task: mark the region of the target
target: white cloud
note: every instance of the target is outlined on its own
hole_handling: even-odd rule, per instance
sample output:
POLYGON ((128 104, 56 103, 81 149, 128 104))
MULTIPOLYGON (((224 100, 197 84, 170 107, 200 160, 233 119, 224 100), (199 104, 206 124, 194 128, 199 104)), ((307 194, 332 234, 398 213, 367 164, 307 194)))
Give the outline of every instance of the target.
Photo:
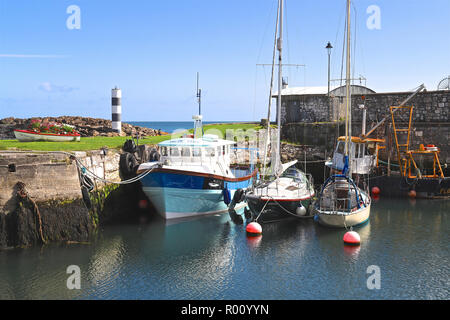
POLYGON ((45 55, 27 54, 0 54, 0 58, 65 58, 69 56, 61 55, 45 55))
POLYGON ((44 82, 40 84, 39 85, 38 89, 45 92, 52 93, 68 93, 73 91, 78 90, 78 88, 61 85, 56 85, 49 82, 44 82))

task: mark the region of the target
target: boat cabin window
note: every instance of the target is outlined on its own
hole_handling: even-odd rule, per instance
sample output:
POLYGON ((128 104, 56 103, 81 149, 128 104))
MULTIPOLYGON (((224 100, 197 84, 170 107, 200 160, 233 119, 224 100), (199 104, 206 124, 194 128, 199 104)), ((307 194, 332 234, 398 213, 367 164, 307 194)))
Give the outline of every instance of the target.
POLYGON ((190 157, 191 153, 191 149, 188 147, 183 147, 181 152, 181 156, 184 157, 190 157))
POLYGON ((225 156, 226 149, 224 144, 222 147, 223 156, 224 154, 225 156))
POLYGON ((336 149, 336 153, 343 154, 344 154, 345 150, 345 143, 343 141, 339 141, 336 149))
POLYGON ((201 157, 202 151, 201 153, 201 148, 197 147, 195 147, 194 146, 193 151, 192 153, 194 157, 201 157))
POLYGON ((175 157, 179 157, 180 155, 180 151, 178 147, 171 147, 170 150, 170 156, 175 157))
POLYGON ((215 148, 206 148, 206 156, 209 157, 214 157, 215 155, 215 148))
POLYGON ((167 148, 168 147, 161 147, 161 155, 163 156, 167 156, 168 155, 167 148))
POLYGON ((366 152, 365 144, 355 144, 355 158, 364 158, 365 155, 367 155, 367 150, 366 152))
POLYGON ((281 176, 282 177, 287 177, 292 178, 297 182, 301 183, 305 183, 307 180, 305 174, 298 169, 294 167, 290 167, 292 168, 288 168, 286 171, 285 170, 281 176))

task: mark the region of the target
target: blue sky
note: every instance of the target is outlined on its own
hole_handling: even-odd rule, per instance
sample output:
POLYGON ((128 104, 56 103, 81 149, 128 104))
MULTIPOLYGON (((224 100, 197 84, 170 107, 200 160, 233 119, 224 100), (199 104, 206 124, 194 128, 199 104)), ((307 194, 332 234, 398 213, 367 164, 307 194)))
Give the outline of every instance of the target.
MULTIPOLYGON (((196 86, 196 72, 200 72, 200 82, 203 93, 203 118, 209 121, 258 120, 266 115, 270 67, 256 67, 257 63, 270 63, 271 59, 277 0, 190 0, 166 1, 144 0, 70 0, 0 0, 0 118, 15 117, 75 115, 110 118, 110 90, 117 85, 123 90, 123 119, 127 121, 190 120, 197 109, 195 94, 196 86), (80 7, 81 29, 68 30, 66 22, 70 15, 65 12, 71 4, 80 7)), ((439 81, 450 74, 450 44, 448 31, 450 27, 450 0, 353 0, 352 23, 357 46, 353 54, 355 76, 364 75, 367 79, 367 85, 378 92, 411 90, 424 82, 430 91, 435 89, 439 81), (371 4, 380 7, 380 29, 370 30, 365 23, 370 16, 366 11, 371 4)), ((285 50, 284 63, 305 64, 306 68, 291 68, 284 70, 291 86, 327 86, 327 54, 324 48, 328 40, 334 45, 332 57, 332 78, 340 78, 345 9, 345 0, 286 0, 285 50)))

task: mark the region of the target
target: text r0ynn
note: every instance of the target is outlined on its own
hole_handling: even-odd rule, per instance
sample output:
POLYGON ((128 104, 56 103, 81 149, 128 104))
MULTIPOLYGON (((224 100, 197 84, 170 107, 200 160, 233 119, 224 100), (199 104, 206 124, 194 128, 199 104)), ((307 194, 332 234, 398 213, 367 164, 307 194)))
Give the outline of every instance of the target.
POLYGON ((67 18, 66 23, 66 27, 70 30, 72 30, 77 29, 77 30, 81 29, 81 11, 79 6, 75 5, 71 5, 67 7, 66 13, 71 15, 67 18))

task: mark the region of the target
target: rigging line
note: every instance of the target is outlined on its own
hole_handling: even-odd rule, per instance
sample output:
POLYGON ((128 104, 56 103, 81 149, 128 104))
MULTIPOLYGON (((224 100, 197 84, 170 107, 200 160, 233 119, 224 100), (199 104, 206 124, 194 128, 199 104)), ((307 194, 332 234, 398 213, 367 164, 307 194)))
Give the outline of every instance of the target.
POLYGON ((269 24, 273 22, 273 21, 269 18, 273 16, 273 13, 275 1, 272 4, 269 14, 266 19, 267 20, 266 23, 263 34, 263 38, 261 39, 261 43, 257 57, 257 64, 260 60, 260 58, 262 51, 263 45, 265 42, 266 35, 268 31, 269 27, 269 24))
POLYGON ((256 117, 256 106, 257 88, 257 72, 258 67, 256 65, 255 67, 255 73, 254 90, 253 109, 252 116, 254 120, 256 120, 255 115, 256 117))
MULTIPOLYGON (((287 60, 289 65, 291 60, 290 57, 290 51, 289 38, 288 25, 289 27, 287 13, 288 12, 287 7, 287 0, 284 0, 284 7, 285 5, 284 11, 285 23, 286 37, 287 55, 287 60)), ((288 74, 290 80, 292 77, 292 73, 291 68, 288 69, 288 74)), ((289 80, 288 81, 289 83, 289 80)))
POLYGON ((346 33, 345 31, 347 27, 348 19, 346 16, 344 25, 343 42, 342 49, 341 64, 340 81, 340 87, 342 87, 343 77, 344 59, 345 49, 346 37, 346 33))
MULTIPOLYGON (((338 39, 341 28, 341 24, 343 16, 343 10, 340 10, 341 14, 339 17, 338 24, 338 26, 336 30, 336 34, 334 44, 337 44, 338 43, 338 39)), ((345 25, 344 28, 345 30, 345 25)), ((341 77, 342 79, 342 76, 341 77)))
POLYGON ((353 21, 355 21, 354 26, 354 32, 353 47, 352 58, 353 56, 352 63, 353 63, 352 78, 355 79, 356 59, 356 52, 357 44, 356 40, 357 30, 357 25, 356 21, 358 21, 357 18, 357 13, 356 8, 354 4, 354 2, 351 3, 353 8, 355 17, 353 21))

